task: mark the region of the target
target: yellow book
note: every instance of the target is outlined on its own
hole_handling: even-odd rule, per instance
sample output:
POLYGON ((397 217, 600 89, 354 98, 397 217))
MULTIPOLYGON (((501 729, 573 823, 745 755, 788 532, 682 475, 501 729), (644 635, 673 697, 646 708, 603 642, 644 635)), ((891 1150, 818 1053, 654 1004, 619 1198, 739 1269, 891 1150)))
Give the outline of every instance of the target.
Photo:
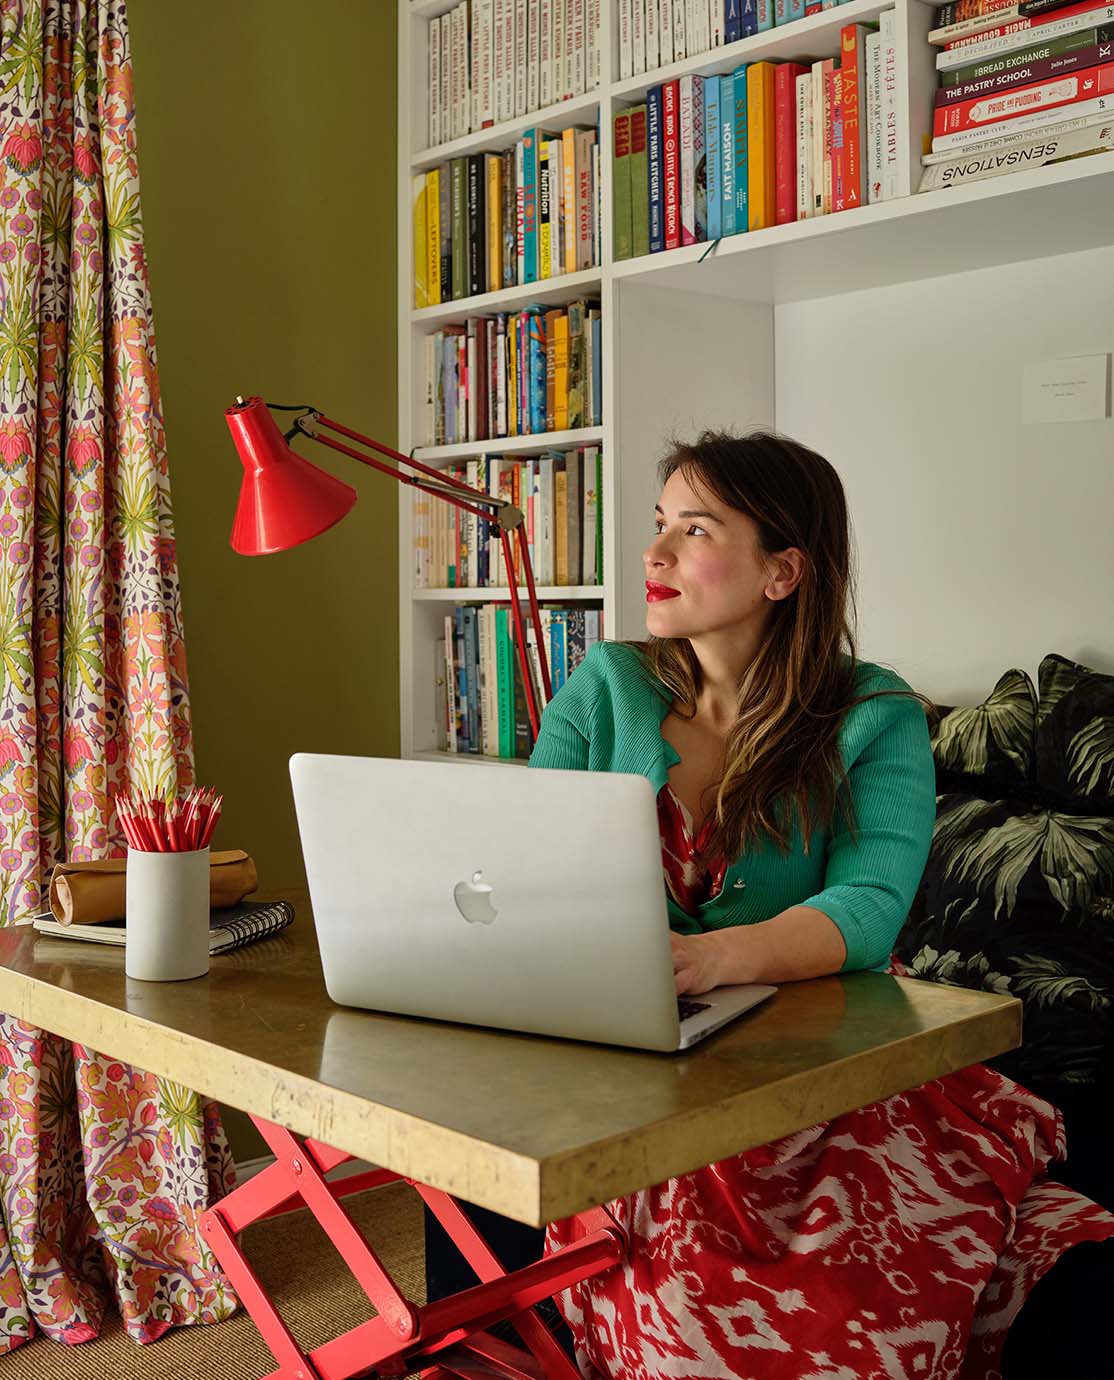
POLYGON ((554 430, 559 431, 567 429, 569 413, 569 322, 567 314, 561 313, 555 321, 554 380, 554 430))
POLYGON ((550 182, 549 143, 548 138, 540 138, 539 143, 538 159, 539 201, 542 181, 544 175, 546 193, 544 206, 539 203, 538 214, 538 280, 551 278, 551 249, 552 245, 551 222, 553 217, 554 197, 550 182))
POLYGON ((568 520, 567 475, 564 459, 553 461, 554 467, 554 549, 555 582, 559 587, 571 584, 568 563, 568 520))
POLYGON ((753 231, 773 226, 776 222, 776 192, 774 155, 775 109, 775 63, 759 62, 746 67, 747 91, 748 229, 753 231))
POLYGON ((518 435, 518 411, 517 407, 518 397, 517 374, 517 328, 515 315, 508 315, 506 326, 507 388, 507 400, 508 436, 518 435))
POLYGON ((502 286, 502 251, 503 241, 501 220, 502 200, 502 161, 499 154, 485 154, 487 185, 486 210, 487 220, 487 247, 488 291, 499 291, 502 286))
POLYGON ((562 132, 563 196, 565 210, 564 271, 570 273, 576 272, 577 256, 577 241, 576 148, 575 129, 570 127, 562 132))
POLYGON ((429 259, 427 239, 427 214, 425 178, 422 173, 412 178, 413 232, 414 308, 419 309, 429 306, 428 289, 428 271, 429 259))
POLYGON ((427 305, 441 304, 440 276, 441 246, 439 169, 432 169, 425 175, 426 205, 426 269, 427 305))

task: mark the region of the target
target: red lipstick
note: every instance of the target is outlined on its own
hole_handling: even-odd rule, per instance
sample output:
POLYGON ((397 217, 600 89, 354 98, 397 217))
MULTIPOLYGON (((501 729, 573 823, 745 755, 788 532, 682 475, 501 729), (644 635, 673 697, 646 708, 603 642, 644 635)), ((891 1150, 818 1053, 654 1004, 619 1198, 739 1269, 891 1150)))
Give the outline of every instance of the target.
POLYGON ((652 581, 646 581, 646 602, 655 602, 679 596, 680 591, 668 586, 652 581))

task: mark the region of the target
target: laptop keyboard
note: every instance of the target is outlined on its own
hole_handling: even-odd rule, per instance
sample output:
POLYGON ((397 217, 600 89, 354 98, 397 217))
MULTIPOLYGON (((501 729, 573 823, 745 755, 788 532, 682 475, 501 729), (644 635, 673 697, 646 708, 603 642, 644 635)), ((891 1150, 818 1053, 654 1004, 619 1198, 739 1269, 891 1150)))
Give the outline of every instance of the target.
POLYGON ((690 1017, 711 1008, 711 1003, 706 1003, 683 997, 678 997, 677 1001, 679 1021, 683 1021, 690 1017))

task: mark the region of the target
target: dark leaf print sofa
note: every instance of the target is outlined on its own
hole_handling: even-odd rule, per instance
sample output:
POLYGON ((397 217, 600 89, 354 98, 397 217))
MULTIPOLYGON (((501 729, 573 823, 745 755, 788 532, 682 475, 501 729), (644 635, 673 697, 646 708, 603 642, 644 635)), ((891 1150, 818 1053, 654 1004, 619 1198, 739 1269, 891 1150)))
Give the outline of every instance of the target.
POLYGON ((1023 1045, 988 1063, 1062 1109, 1067 1134, 1068 1160, 1051 1168, 1052 1175, 1114 1211, 1114 723, 1114 678, 1050 653, 1038 667, 1039 694, 1025 670, 1007 670, 984 702, 973 707, 939 706, 940 720, 932 735, 937 775, 937 816, 932 847, 917 895, 892 952, 891 971, 937 982, 1010 993, 1023 1001, 1023 1045))

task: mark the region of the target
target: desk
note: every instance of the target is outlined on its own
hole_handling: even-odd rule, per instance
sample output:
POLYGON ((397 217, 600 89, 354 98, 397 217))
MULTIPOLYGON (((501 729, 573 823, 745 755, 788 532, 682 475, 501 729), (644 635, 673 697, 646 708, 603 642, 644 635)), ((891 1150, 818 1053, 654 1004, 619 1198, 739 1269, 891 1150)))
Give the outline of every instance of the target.
MULTIPOLYGON (((866 972, 783 985, 775 996, 689 1052, 675 1055, 650 1054, 336 1008, 324 988, 308 903, 302 895, 293 927, 276 937, 214 959, 208 977, 180 983, 144 983, 125 978, 122 950, 45 938, 25 929, 0 930, 0 1010, 240 1108, 254 1117, 281 1161, 236 1192, 245 1195, 273 1169, 282 1171, 268 1192, 256 1188, 251 1210, 275 1211, 298 1192, 327 1213, 337 1197, 320 1174, 353 1155, 420 1186, 431 1207, 459 1197, 538 1226, 783 1136, 1016 1047, 1021 1035, 1021 1003, 1015 999, 866 972)), ((501 1294, 490 1285, 481 1323, 508 1316, 562 1286, 553 1269, 501 1294)), ((337 1342, 302 1360, 301 1375, 339 1380, 347 1373, 337 1342)), ((590 1273, 615 1263, 603 1213, 588 1221, 590 1273)), ((405 1343, 432 1335, 428 1326, 407 1329, 406 1312, 384 1310, 405 1343)), ((274 1351, 273 1319, 258 1317, 241 1279, 228 1272, 274 1351)), ((442 1303, 445 1337, 468 1336, 442 1303)), ((299 1374, 297 1359, 277 1352, 283 1379, 299 1374)), ((229 1239, 251 1218, 230 1213, 226 1221, 229 1239)), ((559 1374, 557 1362, 543 1370, 520 1369, 519 1374, 559 1374)), ((367 1367, 370 1333, 357 1340, 367 1367)), ((502 1274, 488 1261, 481 1279, 502 1274)))

